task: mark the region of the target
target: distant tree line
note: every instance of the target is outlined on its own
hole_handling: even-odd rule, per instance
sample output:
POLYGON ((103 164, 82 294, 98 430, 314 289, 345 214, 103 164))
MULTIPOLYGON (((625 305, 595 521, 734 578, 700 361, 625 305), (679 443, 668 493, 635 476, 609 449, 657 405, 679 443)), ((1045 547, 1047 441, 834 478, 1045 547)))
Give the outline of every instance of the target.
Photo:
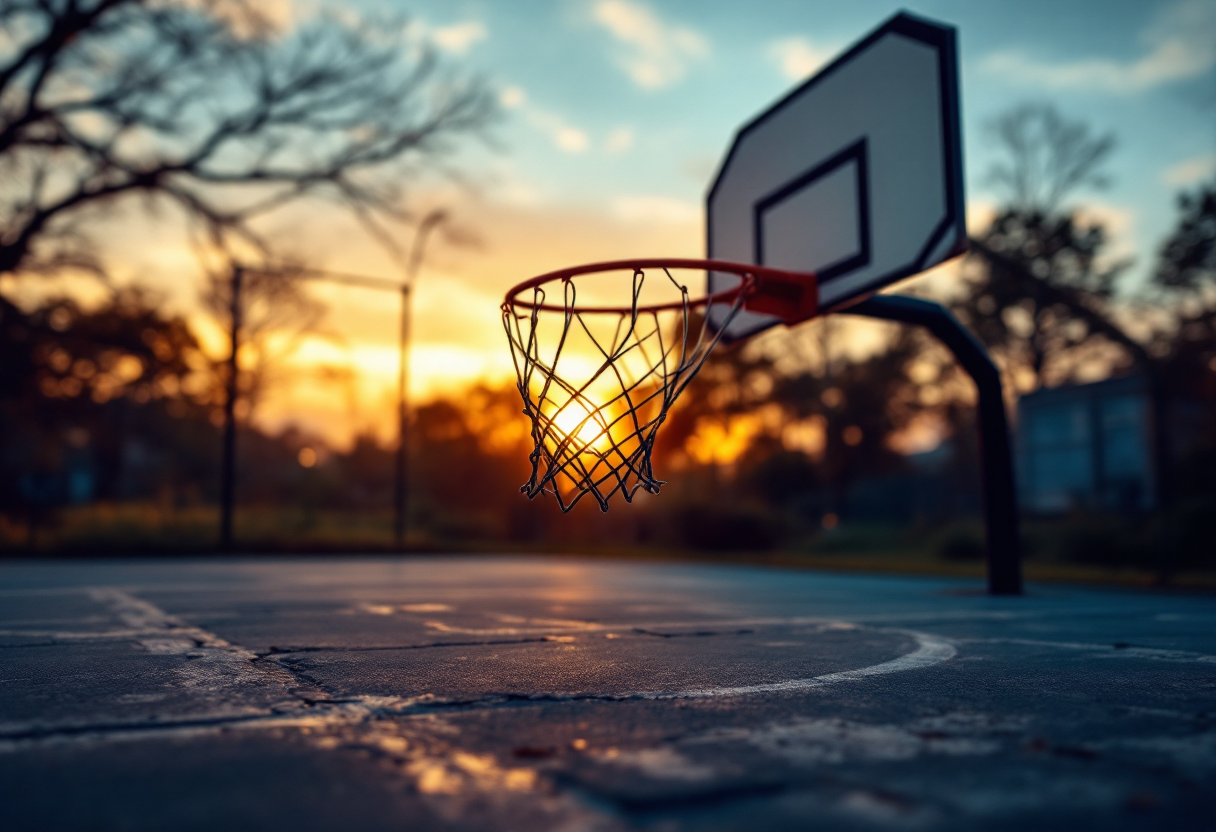
MULTIPOLYGON (((411 432, 413 545, 425 547, 508 546, 685 548, 716 551, 803 547, 833 526, 882 521, 923 528, 975 512, 977 477, 971 408, 966 385, 945 354, 914 329, 895 330, 877 351, 859 359, 831 349, 836 323, 828 320, 781 335, 779 343, 716 352, 663 425, 655 457, 656 472, 668 481, 661 494, 603 514, 584 505, 565 517, 548 500, 527 501, 517 492, 528 473, 528 427, 514 389, 479 387, 416 407, 411 432), (935 423, 953 449, 927 471, 901 453, 895 438, 925 418, 935 423), (744 438, 729 459, 718 454, 741 423, 744 438)), ((167 508, 214 504, 218 479, 216 414, 222 401, 222 375, 183 318, 166 314, 149 294, 117 290, 106 303, 87 309, 64 297, 27 309, 0 298, 0 511, 14 522, 67 505, 88 475, 92 500, 149 502, 167 508)), ((1211 404, 1216 400, 1216 182, 1181 194, 1176 227, 1162 244, 1144 296, 1121 301, 1102 262, 1102 227, 1067 212, 1009 208, 979 237, 954 308, 985 340, 1011 377, 1020 372, 1025 388, 1074 380, 1083 360, 1106 362, 1104 373, 1141 368, 1171 392, 1211 404), (1132 338, 1118 324, 1129 303, 1152 314, 1151 326, 1132 338)), ((286 506, 299 508, 300 526, 283 530, 287 540, 327 512, 379 517, 388 546, 393 448, 361 435, 348 450, 334 449, 294 428, 272 435, 247 426, 241 434, 240 507, 247 512, 286 506), (304 449, 315 452, 315 464, 302 465, 304 449)), ((1216 505, 1216 435, 1175 470, 1176 490, 1162 512, 1129 526, 1128 518, 1078 520, 1052 539, 1058 556, 1171 569, 1213 563, 1211 512, 1216 505)), ((952 538, 939 541, 946 557, 977 557, 978 543, 952 538)))
POLYGON ((306 333, 315 331, 323 311, 291 277, 299 266, 296 242, 273 230, 286 208, 331 204, 358 221, 369 236, 404 266, 402 230, 415 220, 407 189, 423 173, 441 168, 461 139, 484 134, 496 117, 495 98, 484 81, 455 70, 400 19, 363 19, 351 14, 321 14, 282 25, 252 0, 42 0, 0 3, 0 240, 0 276, 29 294, 46 278, 85 274, 109 286, 115 269, 104 241, 107 220, 124 207, 143 207, 159 233, 183 235, 205 274, 202 304, 225 328, 229 327, 231 274, 236 261, 256 267, 243 287, 245 349, 238 387, 251 410, 274 379, 274 363, 306 333))
MULTIPOLYGON (((248 409, 266 389, 269 336, 315 329, 322 311, 293 282, 291 244, 272 233, 265 217, 300 200, 329 200, 347 209, 396 256, 396 224, 412 220, 404 187, 419 170, 435 168, 457 141, 492 124, 495 107, 485 85, 454 73, 400 27, 326 19, 281 32, 251 4, 224 0, 48 0, 0 5, 0 155, 0 276, 19 289, 62 273, 93 274, 108 294, 104 303, 85 307, 66 297, 17 290, 0 297, 0 543, 18 547, 75 502, 149 503, 166 512, 215 504, 218 486, 218 421, 226 378, 188 323, 145 292, 115 288, 96 230, 110 207, 135 201, 183 221, 208 276, 203 304, 226 327, 230 265, 242 259, 275 276, 245 287, 249 352, 239 390, 248 409)), ((868 356, 850 356, 835 343, 837 324, 829 320, 713 356, 662 429, 654 460, 664 492, 606 515, 582 505, 570 516, 517 493, 527 474, 527 434, 515 390, 479 387, 413 411, 411 518, 415 545, 626 546, 715 550, 798 547, 866 519, 925 526, 974 512, 977 477, 969 387, 945 353, 917 332, 897 330, 868 356), (926 467, 902 452, 901 439, 920 428, 938 432, 953 450, 926 467)), ((1046 105, 1026 105, 998 118, 990 129, 1004 159, 991 173, 1007 198, 974 243, 951 307, 992 351, 1013 390, 1021 393, 1110 373, 1144 372, 1160 395, 1216 403, 1216 181, 1180 195, 1178 223, 1156 256, 1147 286, 1131 292, 1124 284, 1128 264, 1110 259, 1108 229, 1070 201, 1082 188, 1101 187, 1114 142, 1046 105)), ((271 435, 247 420, 242 427, 238 493, 242 512, 296 506, 303 528, 329 511, 389 518, 393 450, 364 435, 343 451, 293 429, 271 435)), ((1172 491, 1162 513, 1133 530, 1106 522, 1123 539, 1087 548, 1115 561, 1150 565, 1160 551, 1183 552, 1173 565, 1212 564, 1216 419, 1210 436, 1171 472, 1172 491)))

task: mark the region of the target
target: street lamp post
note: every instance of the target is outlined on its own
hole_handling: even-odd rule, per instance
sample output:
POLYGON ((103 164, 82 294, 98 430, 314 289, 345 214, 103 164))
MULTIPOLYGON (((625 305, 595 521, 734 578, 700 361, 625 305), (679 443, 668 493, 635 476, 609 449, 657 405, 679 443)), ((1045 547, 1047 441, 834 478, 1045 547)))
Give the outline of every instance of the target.
POLYGON ((412 290, 424 258, 427 240, 432 230, 448 219, 446 211, 437 209, 429 212, 420 223, 414 238, 407 267, 406 281, 401 287, 402 301, 401 310, 398 407, 399 430, 395 478, 395 514, 394 533, 396 548, 400 551, 405 549, 408 528, 409 496, 409 355, 411 332, 411 310, 412 290))
POLYGON ((224 551, 231 551, 233 547, 233 515, 235 491, 236 430, 236 404, 238 393, 238 357, 241 320, 241 293, 244 270, 239 264, 232 267, 230 287, 230 350, 226 383, 221 479, 220 549, 224 551))
POLYGON ((408 456, 409 420, 408 395, 409 373, 410 316, 412 277, 401 288, 401 308, 399 358, 398 413, 398 444, 395 463, 394 498, 394 536, 395 548, 399 551, 404 550, 407 529, 408 493, 408 456))
POLYGON ((411 288, 421 262, 427 234, 447 216, 441 211, 432 211, 421 223, 410 258, 406 283, 375 277, 314 269, 266 270, 236 264, 232 269, 230 306, 231 322, 225 409, 221 479, 220 548, 229 552, 234 546, 233 522, 236 478, 236 403, 239 395, 237 358, 239 349, 241 318, 241 295, 244 277, 247 273, 278 274, 295 279, 314 280, 398 293, 402 299, 398 412, 399 420, 399 445, 397 457, 397 481, 394 495, 396 544, 399 549, 404 544, 407 462, 405 453, 408 425, 408 388, 409 305, 411 288))

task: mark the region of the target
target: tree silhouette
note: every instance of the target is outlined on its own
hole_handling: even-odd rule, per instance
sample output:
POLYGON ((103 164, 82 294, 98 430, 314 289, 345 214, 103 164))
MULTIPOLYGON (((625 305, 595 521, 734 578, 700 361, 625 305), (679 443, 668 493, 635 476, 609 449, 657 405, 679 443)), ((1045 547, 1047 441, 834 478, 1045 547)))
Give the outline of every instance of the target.
POLYGON ((1211 294, 1216 287, 1216 181, 1197 187, 1196 192, 1180 194, 1178 202, 1181 215, 1177 227, 1161 248, 1159 261, 1153 277, 1154 282, 1163 287, 1183 292, 1200 305, 1206 307, 1216 303, 1211 294))
POLYGON ((218 404, 215 368, 184 319, 158 309, 157 299, 137 290, 116 291, 103 305, 86 310, 69 298, 51 298, 29 313, 0 297, 0 437, 0 510, 24 504, 62 501, 70 467, 89 471, 94 496, 109 499, 120 497, 117 485, 141 468, 175 490, 207 490, 214 483, 214 435, 210 417, 218 404))
POLYGON ((920 380, 909 369, 914 363, 925 360, 926 340, 922 333, 910 328, 899 328, 881 350, 863 358, 839 362, 826 374, 807 372, 781 375, 776 381, 771 399, 781 406, 790 421, 816 419, 823 428, 823 446, 816 463, 819 478, 829 489, 829 504, 837 513, 843 505, 849 488, 858 480, 879 476, 900 468, 901 458, 889 443, 893 435, 910 426, 915 418, 926 410, 922 390, 930 383, 938 383, 940 379, 920 380))
POLYGON ((1050 214, 1060 210, 1063 200, 1075 190, 1083 186, 1105 187, 1110 181, 1100 168, 1116 146, 1113 134, 1095 136, 1083 122, 1071 121, 1049 104, 1039 102, 1020 105, 997 117, 988 124, 988 132, 1006 154, 1006 158, 996 162, 989 170, 989 179, 1007 189, 1011 197, 1010 208, 1021 212, 1050 214))
MULTIPOLYGON (((280 270, 268 271, 250 270, 245 272, 241 292, 241 369, 238 375, 238 393, 243 419, 250 419, 273 387, 299 374, 286 368, 287 361, 309 335, 335 336, 323 328, 326 306, 304 291, 297 270, 289 266, 280 270)), ((231 327, 232 271, 222 267, 208 272, 202 295, 203 306, 224 328, 231 327)))
POLYGON ((1180 194, 1178 202, 1180 213, 1177 226, 1161 247, 1152 282, 1156 296, 1165 299, 1174 316, 1168 327, 1156 332, 1152 350, 1164 367, 1167 384, 1174 390, 1188 397, 1216 400, 1216 180, 1197 187, 1194 192, 1180 194))
POLYGON ((1087 363, 1095 361, 1111 366, 1147 363, 1147 349, 1120 326, 1113 315, 1112 301, 1128 262, 1103 263, 1108 238, 1103 225, 1066 206, 1064 201, 1084 186, 1102 187, 1107 180, 1102 168, 1115 144, 1112 135, 1095 136, 1083 122, 1069 120, 1048 104, 1021 105, 993 121, 988 129, 1005 157, 990 170, 990 179, 1005 188, 1009 199, 986 230, 973 240, 972 272, 964 296, 955 303, 955 311, 1002 360, 1018 388, 1024 390, 1076 380, 1087 363))
POLYGON ((347 18, 327 17, 281 32, 244 0, 13 0, 0 6, 5 43, 0 49, 0 207, 0 273, 52 273, 69 266, 101 273, 105 268, 87 228, 103 205, 140 195, 150 207, 171 206, 185 216, 205 247, 270 257, 275 249, 257 220, 303 198, 324 197, 352 211, 381 241, 392 242, 386 223, 408 217, 401 202, 401 174, 420 162, 440 160, 458 136, 484 128, 494 108, 483 84, 461 79, 440 65, 431 49, 410 39, 403 25, 346 22, 347 18))

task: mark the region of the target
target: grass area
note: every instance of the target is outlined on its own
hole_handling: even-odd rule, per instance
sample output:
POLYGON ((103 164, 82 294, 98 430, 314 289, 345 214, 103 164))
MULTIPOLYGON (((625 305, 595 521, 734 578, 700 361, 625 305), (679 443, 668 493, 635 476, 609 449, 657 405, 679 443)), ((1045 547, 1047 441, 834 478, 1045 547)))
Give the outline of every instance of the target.
MULTIPOLYGON (((708 552, 669 546, 623 544, 581 545, 456 538, 415 529, 407 540, 409 551, 532 554, 576 554, 619 559, 764 565, 785 568, 971 577, 981 581, 984 575, 982 525, 972 520, 934 528, 905 528, 876 525, 854 525, 792 541, 765 552, 708 552)), ((31 533, 29 525, 0 517, 0 555, 9 557, 204 554, 217 551, 219 516, 217 507, 166 508, 153 503, 95 504, 65 509, 45 518, 31 533)), ((238 510, 235 520, 236 550, 241 553, 375 554, 395 551, 391 512, 344 512, 255 507, 238 510)), ((1145 560, 1119 563, 1085 562, 1092 557, 1092 517, 1079 521, 1024 522, 1026 579, 1033 581, 1090 583, 1142 587, 1159 586, 1216 591, 1216 564, 1166 573, 1144 566, 1145 560), (1075 541, 1089 541, 1090 549, 1074 548, 1075 541)))
MULTIPOLYGON (((13 522, 0 517, 0 553, 44 553, 84 554, 203 553, 218 550, 220 513, 216 506, 166 507, 148 503, 100 503, 62 509, 34 524, 13 522)), ((388 551, 394 547, 392 520, 390 512, 366 513, 313 511, 296 508, 247 508, 236 511, 234 518, 234 536, 239 551, 259 552, 296 551, 388 551)))

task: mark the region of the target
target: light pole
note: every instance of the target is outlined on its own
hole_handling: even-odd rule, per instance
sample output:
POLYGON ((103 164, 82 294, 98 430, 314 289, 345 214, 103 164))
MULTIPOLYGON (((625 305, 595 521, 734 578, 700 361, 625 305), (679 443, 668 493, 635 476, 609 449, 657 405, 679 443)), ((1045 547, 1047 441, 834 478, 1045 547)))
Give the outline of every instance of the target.
MULTIPOLYGON (((236 264, 232 268, 230 308, 231 323, 225 408, 221 479, 220 548, 229 552, 234 546, 233 524, 236 476, 236 420, 235 407, 238 396, 238 357, 241 320, 241 295, 244 276, 249 273, 276 275, 294 279, 315 280, 397 293, 402 297, 402 335, 400 361, 402 386, 399 392, 398 411, 401 416, 399 439, 397 483, 394 496, 396 540, 399 549, 403 543, 404 520, 404 466, 401 450, 405 445, 406 377, 408 338, 408 306, 410 285, 421 261, 422 250, 416 237, 406 284, 383 278, 314 269, 288 269, 282 270, 262 269, 236 264)), ((420 236, 428 232, 446 216, 437 210, 427 215, 419 229, 420 236)))
POLYGON ((399 430, 395 478, 395 514, 394 535, 396 548, 400 551, 405 549, 408 521, 409 495, 408 479, 409 471, 409 352, 411 333, 411 293, 424 258, 427 240, 432 230, 448 219, 447 211, 436 209, 427 213, 419 225, 413 241, 407 266, 406 281, 401 287, 402 302, 401 311, 398 408, 399 430))
POLYGON ((233 547, 233 516, 235 489, 236 436, 235 407, 238 394, 238 357, 241 320, 241 293, 244 269, 241 265, 233 265, 230 284, 230 351, 226 384, 221 480, 220 548, 224 551, 231 551, 233 547))

